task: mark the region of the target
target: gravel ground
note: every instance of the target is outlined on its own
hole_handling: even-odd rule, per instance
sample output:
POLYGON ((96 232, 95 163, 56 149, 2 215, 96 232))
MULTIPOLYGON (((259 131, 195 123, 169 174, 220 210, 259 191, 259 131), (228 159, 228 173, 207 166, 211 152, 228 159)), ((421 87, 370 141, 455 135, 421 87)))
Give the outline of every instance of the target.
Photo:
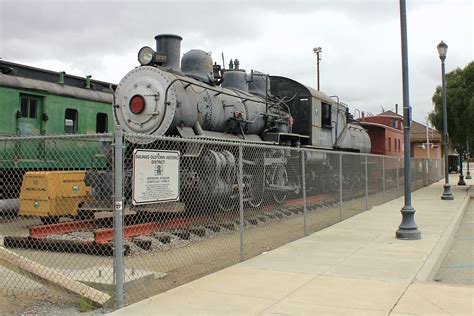
POLYGON ((0 315, 52 315, 89 316, 104 315, 112 310, 100 309, 90 310, 82 312, 80 309, 80 303, 76 301, 66 300, 64 298, 43 296, 41 297, 32 297, 21 295, 4 295, 0 292, 0 315))
MULTIPOLYGON (((222 229, 219 233, 206 228, 206 237, 191 236, 190 240, 182 240, 171 234, 171 243, 165 244, 158 241, 157 236, 139 237, 152 240, 152 250, 145 251, 132 243, 132 255, 125 258, 126 271, 144 270, 165 274, 165 277, 143 283, 136 283, 129 287, 125 286, 126 305, 138 301, 240 262, 240 234, 236 224, 234 229, 222 229)), ((303 214, 294 214, 282 219, 267 220, 255 226, 248 223, 244 231, 244 257, 247 259, 280 246, 297 239, 303 237, 303 214)), ((79 311, 79 303, 47 296, 40 299, 34 297, 5 295, 0 292, 0 315, 37 315, 76 315, 79 311)), ((112 258, 95 256, 23 250, 16 250, 16 252, 51 268, 64 269, 79 269, 109 267, 113 266, 112 258)), ((308 209, 307 226, 309 234, 339 222, 340 218, 345 219, 358 214, 366 210, 365 197, 345 202, 341 213, 338 204, 315 209, 308 209)), ((0 287, 14 290, 30 288, 33 293, 40 289, 45 292, 42 286, 22 284, 22 278, 0 268, 0 287)), ((25 235, 30 224, 35 223, 35 219, 22 219, 15 229, 11 222, 0 223, 0 231, 2 235, 25 235)), ((369 207, 383 203, 382 192, 369 196, 369 207)), ((385 201, 393 199, 404 189, 401 185, 399 190, 392 189, 385 192, 385 201)), ((87 233, 79 233, 70 238, 88 238, 87 233)), ((101 315, 105 310, 98 310, 90 314, 80 313, 82 315, 101 315)))

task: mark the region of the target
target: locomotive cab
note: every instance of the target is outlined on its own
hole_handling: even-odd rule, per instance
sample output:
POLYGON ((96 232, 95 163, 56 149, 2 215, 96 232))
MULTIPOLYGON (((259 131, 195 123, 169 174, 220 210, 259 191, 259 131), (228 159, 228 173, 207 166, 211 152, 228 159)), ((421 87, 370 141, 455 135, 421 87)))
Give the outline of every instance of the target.
POLYGON ((349 117, 347 105, 341 102, 335 100, 321 92, 304 85, 288 78, 276 76, 270 76, 271 91, 278 99, 285 100, 289 107, 295 122, 293 126, 293 132, 299 134, 307 136, 307 138, 302 140, 302 146, 331 150, 335 149, 340 150, 367 153, 370 151, 370 139, 366 131, 357 122, 352 122, 349 117))

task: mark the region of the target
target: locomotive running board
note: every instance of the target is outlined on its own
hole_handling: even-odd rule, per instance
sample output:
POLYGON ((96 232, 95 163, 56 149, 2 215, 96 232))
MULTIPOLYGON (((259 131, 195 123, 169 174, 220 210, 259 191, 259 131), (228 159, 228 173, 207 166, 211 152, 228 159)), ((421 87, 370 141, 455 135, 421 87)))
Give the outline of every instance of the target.
POLYGON ((200 139, 218 140, 245 142, 243 143, 268 144, 270 145, 278 143, 272 141, 264 140, 259 136, 254 134, 246 134, 244 139, 239 135, 228 133, 210 131, 206 130, 202 130, 202 134, 197 134, 192 127, 182 127, 178 126, 177 129, 181 137, 185 138, 200 139))
POLYGON ((294 186, 289 186, 273 185, 274 184, 270 185, 266 188, 272 191, 285 192, 296 192, 298 189, 298 187, 294 186))

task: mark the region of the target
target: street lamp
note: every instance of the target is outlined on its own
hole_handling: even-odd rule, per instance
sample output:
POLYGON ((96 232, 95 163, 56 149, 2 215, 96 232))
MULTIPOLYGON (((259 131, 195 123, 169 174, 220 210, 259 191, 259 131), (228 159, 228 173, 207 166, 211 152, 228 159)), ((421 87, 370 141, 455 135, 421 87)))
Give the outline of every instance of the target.
POLYGON ((401 43, 403 95, 404 132, 404 144, 405 148, 404 153, 404 205, 401 210, 402 216, 402 221, 396 233, 396 238, 401 239, 414 240, 421 239, 421 233, 415 221, 415 210, 411 203, 411 148, 410 139, 411 117, 411 108, 409 102, 409 79, 408 60, 406 10, 406 4, 405 0, 399 0, 400 4, 401 43))
POLYGON ((466 179, 472 179, 471 174, 470 176, 469 161, 470 156, 469 147, 469 140, 467 140, 466 143, 466 154, 467 166, 466 179))
POLYGON ((464 153, 461 147, 460 150, 460 156, 459 154, 460 160, 460 167, 459 176, 459 180, 457 184, 458 185, 466 185, 466 182, 464 181, 463 168, 463 155, 464 153))
POLYGON ((444 144, 445 166, 445 178, 444 191, 441 197, 442 200, 453 200, 454 197, 451 191, 451 187, 449 183, 448 158, 449 142, 448 136, 447 121, 446 93, 445 74, 445 61, 448 47, 447 44, 442 41, 438 44, 437 48, 441 62, 442 74, 442 91, 443 113, 443 132, 444 144))
POLYGON ((320 53, 322 53, 322 48, 320 47, 315 47, 313 50, 313 51, 316 55, 317 59, 317 91, 320 91, 320 63, 321 59, 320 57, 320 53))

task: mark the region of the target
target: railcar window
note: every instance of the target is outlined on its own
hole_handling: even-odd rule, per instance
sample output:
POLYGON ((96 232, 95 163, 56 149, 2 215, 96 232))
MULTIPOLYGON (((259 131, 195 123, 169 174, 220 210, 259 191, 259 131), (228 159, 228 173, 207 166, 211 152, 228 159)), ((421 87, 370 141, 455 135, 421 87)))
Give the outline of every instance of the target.
POLYGON ((330 105, 326 103, 322 103, 321 108, 322 106, 322 126, 325 127, 332 127, 331 116, 331 107, 330 105))
POLYGON ((96 133, 107 133, 108 131, 108 118, 106 113, 97 113, 96 120, 96 133))
POLYGON ((78 127, 78 111, 74 109, 66 109, 65 114, 65 132, 68 133, 77 133, 78 127))
POLYGON ((28 99, 26 98, 21 98, 21 108, 20 106, 21 117, 28 117, 28 99))
POLYGON ((26 118, 37 118, 37 116, 38 100, 30 97, 24 96, 23 95, 20 99, 20 111, 21 117, 26 118))
POLYGON ((36 118, 37 114, 37 100, 33 99, 30 99, 29 116, 31 118, 36 118))

